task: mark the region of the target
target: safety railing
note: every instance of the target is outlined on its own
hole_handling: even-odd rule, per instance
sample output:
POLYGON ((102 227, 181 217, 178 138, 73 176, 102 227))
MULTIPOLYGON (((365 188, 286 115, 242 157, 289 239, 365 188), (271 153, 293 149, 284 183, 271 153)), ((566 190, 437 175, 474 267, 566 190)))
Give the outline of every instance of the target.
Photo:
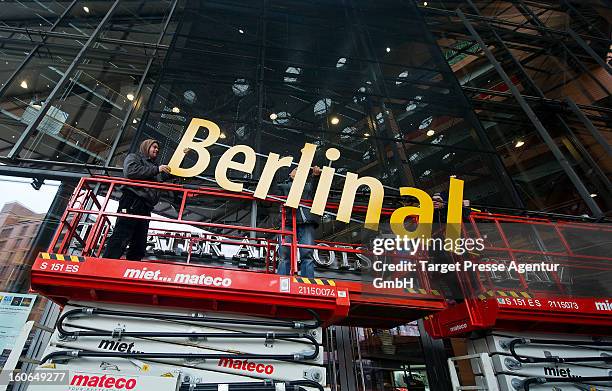
MULTIPOLYGON (((230 192, 216 188, 196 187, 170 183, 154 183, 107 177, 82 178, 72 196, 49 248, 49 252, 97 257, 101 258, 116 217, 146 220, 150 223, 148 235, 148 261, 189 263, 210 267, 247 269, 252 272, 275 273, 278 267, 280 246, 288 246, 290 254, 290 274, 298 274, 298 249, 313 248, 318 277, 352 281, 363 283, 377 257, 362 243, 318 241, 313 245, 297 243, 296 209, 283 207, 283 198, 275 196, 264 200, 254 198, 251 194, 230 192), (116 202, 123 187, 154 190, 165 193, 163 211, 149 216, 133 215, 117 212, 116 202), (246 225, 252 202, 258 203, 262 215, 270 216, 265 224, 251 221, 246 225), (207 214, 214 209, 217 219, 214 223, 207 214), (237 218, 218 218, 220 216, 242 215, 237 218), (273 224, 271 215, 281 219, 273 224)), ((456 274, 463 297, 474 297, 495 290, 524 291, 534 295, 554 294, 587 296, 597 289, 605 296, 611 296, 612 266, 612 227, 604 224, 585 224, 480 212, 473 212, 463 225, 464 237, 483 239, 484 249, 462 255, 451 254, 453 261, 492 264, 532 264, 542 263, 559 265, 554 271, 520 273, 471 271, 456 274)), ((409 275, 414 278, 416 291, 446 290, 449 282, 418 268, 409 275)), ((414 261, 431 260, 428 251, 419 251, 411 255, 388 251, 383 256, 414 261)), ((357 217, 365 212, 366 206, 355 206, 353 210, 357 217)), ((333 212, 338 206, 329 202, 327 209, 333 212)), ((382 213, 385 220, 392 211, 384 209, 382 213)), ((387 280, 394 277, 392 273, 386 275, 387 280)))
POLYGON ((499 290, 518 291, 538 296, 554 295, 573 296, 593 296, 608 297, 612 296, 612 224, 580 223, 565 221, 555 221, 545 218, 522 217, 500 214, 479 212, 472 213, 464 225, 465 236, 483 239, 484 250, 464 255, 462 262, 469 261, 493 265, 523 265, 526 271, 522 273, 516 271, 490 272, 475 271, 463 274, 461 278, 464 288, 466 297, 474 297, 487 292, 499 290))
MULTIPOLYGON (((265 200, 255 199, 251 194, 230 192, 214 188, 185 186, 171 183, 155 183, 108 177, 82 178, 75 189, 47 252, 95 257, 102 258, 116 218, 144 219, 150 223, 147 242, 147 261, 188 263, 210 267, 247 269, 252 272, 275 273, 278 267, 280 246, 289 247, 291 274, 299 274, 298 253, 300 248, 312 248, 317 270, 317 276, 361 282, 361 271, 371 266, 373 255, 363 243, 353 243, 316 240, 314 245, 297 243, 296 209, 283 207, 284 197, 273 196, 265 200), (240 211, 250 210, 249 202, 258 202, 260 210, 264 206, 268 214, 274 214, 277 218, 275 223, 254 226, 241 224, 237 222, 212 222, 204 215, 194 213, 198 206, 198 202, 211 203, 217 208, 227 208, 229 202, 240 211), (167 201, 174 200, 173 209, 164 204, 167 210, 155 212, 150 216, 135 215, 117 211, 117 202, 124 187, 155 190, 167 194, 163 198, 167 201)), ((430 282, 421 273, 416 286, 430 288, 430 282)), ((363 206, 354 206, 354 214, 358 215, 367 209, 363 206)), ((337 209, 338 205, 329 203, 329 210, 337 209)), ((243 216, 243 221, 250 221, 243 216)), ((384 214, 391 213, 385 209, 384 214)))

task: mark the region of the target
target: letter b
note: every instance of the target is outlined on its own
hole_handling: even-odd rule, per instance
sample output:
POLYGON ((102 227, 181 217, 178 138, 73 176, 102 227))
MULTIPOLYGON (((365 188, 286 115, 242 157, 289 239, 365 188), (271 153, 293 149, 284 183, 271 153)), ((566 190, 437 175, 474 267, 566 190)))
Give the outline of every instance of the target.
POLYGON ((214 144, 219 139, 220 133, 220 129, 218 125, 211 121, 198 118, 193 118, 187 128, 168 165, 171 169, 173 175, 185 177, 193 177, 198 175, 204 171, 208 166, 210 162, 210 154, 206 148, 214 144), (198 160, 191 168, 180 168, 186 154, 185 149, 187 148, 196 151, 198 155, 198 160), (195 141, 194 139, 200 127, 206 127, 209 131, 208 136, 202 141, 195 141))

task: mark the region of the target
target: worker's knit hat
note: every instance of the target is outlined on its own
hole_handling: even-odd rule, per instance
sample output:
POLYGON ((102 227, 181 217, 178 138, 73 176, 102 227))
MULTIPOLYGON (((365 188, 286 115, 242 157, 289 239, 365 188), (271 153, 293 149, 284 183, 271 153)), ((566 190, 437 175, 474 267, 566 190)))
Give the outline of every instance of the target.
POLYGON ((149 150, 152 145, 157 144, 159 147, 159 143, 157 140, 153 139, 145 139, 140 145, 139 151, 146 157, 148 158, 149 156, 149 150))

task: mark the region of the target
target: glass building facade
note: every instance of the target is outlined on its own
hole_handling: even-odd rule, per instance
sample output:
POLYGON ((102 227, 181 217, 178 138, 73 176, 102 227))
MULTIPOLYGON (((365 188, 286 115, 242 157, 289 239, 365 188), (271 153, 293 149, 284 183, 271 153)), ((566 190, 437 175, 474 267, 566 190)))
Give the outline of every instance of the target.
POLYGON ((114 172, 143 137, 153 137, 163 142, 162 159, 169 159, 190 117, 210 118, 222 127, 225 146, 246 143, 263 155, 271 151, 296 156, 305 141, 320 145, 320 164, 326 163, 322 153, 327 146, 341 149, 340 170, 378 177, 388 186, 413 185, 431 192, 444 191, 451 174, 466 181, 466 197, 477 205, 600 217, 609 213, 609 96, 610 80, 604 8, 582 4, 479 2, 309 2, 294 1, 234 2, 53 1, 3 4, 1 14, 2 53, 0 97, 0 157, 21 168, 51 167, 61 172, 114 172))
MULTIPOLYGON (((610 9, 597 1, 494 1, 332 0, 88 1, 2 1, 0 11, 0 174, 70 182, 89 174, 119 175, 124 158, 147 137, 161 141, 160 161, 168 162, 192 117, 205 118, 219 124, 223 136, 210 150, 214 161, 231 145, 246 144, 263 156, 271 152, 297 157, 305 142, 319 145, 316 164, 328 165, 323 152, 331 146, 340 150, 341 158, 333 164, 339 174, 351 172, 378 178, 385 186, 387 207, 402 205, 397 188, 411 185, 431 193, 448 191, 449 176, 465 180, 465 197, 477 208, 495 212, 557 216, 593 221, 608 218, 612 212, 610 91, 612 87, 610 9)), ((415 325, 391 331, 339 328, 328 336, 330 346, 342 341, 347 357, 362 358, 338 375, 337 384, 354 389, 375 390, 429 389, 423 365, 432 366, 432 352, 451 347, 422 340, 415 325)), ((194 218, 215 222, 271 226, 275 223, 266 208, 244 202, 231 204, 203 203, 194 218)), ((358 242, 360 225, 323 220, 318 239, 342 242, 358 242)), ((253 174, 239 178, 252 191, 263 166, 260 158, 253 174)), ((211 165, 195 183, 211 185, 215 173, 211 165)), ((343 183, 334 180, 331 199, 337 202, 343 183)), ((158 213, 171 215, 171 199, 158 213)), ((367 201, 367 193, 359 194, 357 203, 367 201)))

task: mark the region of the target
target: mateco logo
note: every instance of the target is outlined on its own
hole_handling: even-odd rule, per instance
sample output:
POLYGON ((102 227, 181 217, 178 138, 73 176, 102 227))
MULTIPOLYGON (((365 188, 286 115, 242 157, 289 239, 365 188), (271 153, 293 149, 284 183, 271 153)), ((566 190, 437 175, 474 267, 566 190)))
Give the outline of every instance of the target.
POLYGON ((452 332, 456 332, 468 328, 467 323, 463 323, 463 324, 456 325, 449 328, 449 331, 452 332))
POLYGON ((221 358, 218 363, 218 366, 221 367, 237 369, 250 372, 271 375, 274 371, 274 367, 270 364, 265 365, 261 363, 249 362, 248 360, 244 360, 228 358, 221 358))
POLYGON ((72 378, 70 382, 70 386, 82 387, 97 388, 111 390, 131 390, 135 388, 137 384, 137 380, 134 378, 117 377, 105 375, 101 376, 76 374, 72 378))
POLYGON ((605 300, 605 302, 595 302, 595 309, 599 311, 612 311, 612 303, 609 302, 609 300, 605 300))
POLYGON ((232 283, 232 279, 225 277, 215 277, 204 274, 189 274, 177 273, 172 276, 166 276, 161 274, 163 270, 150 270, 146 267, 137 269, 128 268, 124 271, 123 276, 125 278, 151 281, 172 282, 183 284, 222 287, 229 287, 232 283))

